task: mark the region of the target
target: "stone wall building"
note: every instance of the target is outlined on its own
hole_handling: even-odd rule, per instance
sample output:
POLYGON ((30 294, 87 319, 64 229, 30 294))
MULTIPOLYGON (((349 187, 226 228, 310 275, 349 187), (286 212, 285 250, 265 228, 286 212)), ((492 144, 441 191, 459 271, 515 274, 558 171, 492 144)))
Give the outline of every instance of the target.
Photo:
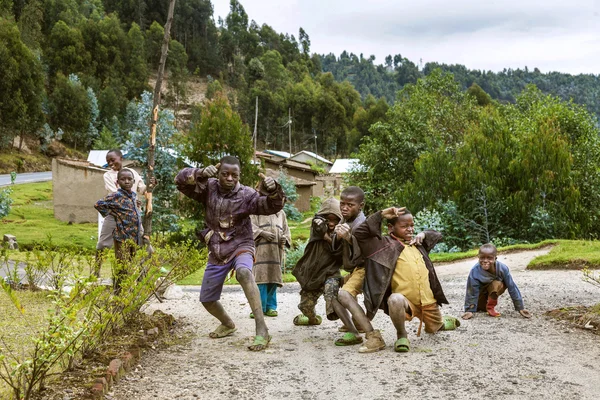
POLYGON ((106 196, 103 176, 106 171, 105 169, 99 168, 86 161, 64 159, 58 158, 54 158, 52 162, 52 173, 54 208, 54 217, 62 221, 74 223, 96 223, 98 220, 98 214, 93 206, 96 201, 106 196))

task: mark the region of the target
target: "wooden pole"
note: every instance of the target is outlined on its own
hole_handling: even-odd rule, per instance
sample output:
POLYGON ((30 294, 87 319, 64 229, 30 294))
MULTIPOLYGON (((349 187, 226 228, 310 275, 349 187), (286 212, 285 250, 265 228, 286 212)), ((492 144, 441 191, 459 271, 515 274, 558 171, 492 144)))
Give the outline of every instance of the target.
POLYGON ((289 108, 288 126, 289 130, 289 148, 290 158, 292 155, 292 149, 291 132, 291 126, 292 122, 291 117, 291 108, 289 108))
POLYGON ((256 161, 257 141, 257 128, 258 108, 258 96, 256 96, 255 109, 255 120, 253 136, 254 152, 254 158, 256 161))
POLYGON ((150 143, 148 151, 148 169, 147 173, 148 183, 147 190, 145 195, 146 199, 146 211, 143 222, 144 230, 144 235, 150 237, 152 230, 152 216, 153 212, 152 201, 152 195, 155 185, 153 184, 154 180, 155 149, 156 147, 156 133, 161 93, 162 82, 166 63, 170 38, 170 31, 173 19, 174 9, 176 0, 170 0, 167 20, 164 27, 164 36, 161 51, 161 55, 158 67, 157 78, 154 90, 153 102, 153 106, 150 124, 150 143))

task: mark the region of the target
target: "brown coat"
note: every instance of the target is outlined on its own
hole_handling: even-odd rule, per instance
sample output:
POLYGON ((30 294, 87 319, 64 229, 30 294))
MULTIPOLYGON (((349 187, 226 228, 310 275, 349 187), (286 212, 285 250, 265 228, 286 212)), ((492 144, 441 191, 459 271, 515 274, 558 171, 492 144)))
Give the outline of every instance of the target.
MULTIPOLYGON (((365 263, 366 273, 363 287, 365 308, 369 319, 373 318, 379 309, 383 309, 386 314, 388 313, 387 300, 391 293, 391 282, 395 269, 397 260, 404 249, 404 245, 396 238, 390 235, 382 236, 381 232, 382 216, 380 210, 372 215, 353 232, 365 257, 365 263)), ((429 272, 429 282, 436 301, 438 305, 449 304, 444 294, 433 265, 429 257, 429 252, 442 238, 441 233, 431 230, 426 230, 422 245, 416 246, 422 254, 425 264, 429 272)))
POLYGON ((273 283, 283 286, 282 272, 282 268, 285 258, 285 247, 291 246, 291 234, 289 229, 284 211, 282 210, 277 213, 270 215, 252 215, 250 216, 256 249, 255 262, 253 269, 253 273, 257 284, 273 283), (261 236, 262 231, 268 231, 274 234, 275 238, 270 242, 261 236), (280 246, 279 241, 281 237, 285 238, 285 242, 284 246, 280 246))

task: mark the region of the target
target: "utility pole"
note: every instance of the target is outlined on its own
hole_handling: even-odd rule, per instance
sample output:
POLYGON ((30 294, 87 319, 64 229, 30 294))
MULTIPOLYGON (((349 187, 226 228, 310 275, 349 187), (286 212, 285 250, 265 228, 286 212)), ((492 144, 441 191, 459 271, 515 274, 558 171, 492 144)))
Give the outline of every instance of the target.
POLYGON ((254 150, 254 158, 256 161, 257 141, 257 128, 258 108, 258 96, 256 96, 255 111, 255 120, 253 136, 254 150))
POLYGON ((289 148, 290 158, 293 153, 292 152, 291 131, 292 120, 291 119, 291 106, 289 109, 288 125, 289 131, 289 148))

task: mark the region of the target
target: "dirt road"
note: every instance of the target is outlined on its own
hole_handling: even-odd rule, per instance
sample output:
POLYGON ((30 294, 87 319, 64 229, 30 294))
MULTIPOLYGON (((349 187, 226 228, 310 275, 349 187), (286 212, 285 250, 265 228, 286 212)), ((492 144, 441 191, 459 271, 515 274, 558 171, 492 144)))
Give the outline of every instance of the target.
MULTIPOLYGON (((495 319, 478 313, 473 320, 463 322, 458 331, 416 337, 417 321, 410 323, 411 352, 405 354, 395 353, 392 348, 396 333, 388 317, 380 312, 374 320, 374 326, 382 330, 388 347, 382 352, 359 355, 357 347, 337 347, 333 345, 340 323, 327 321, 316 327, 295 327, 292 323, 299 297, 297 284, 287 284, 279 293, 279 317, 267 319, 273 340, 268 351, 253 354, 245 349, 253 335, 253 321, 247 317, 250 311, 240 287, 227 287, 222 300, 239 328, 233 336, 218 340, 209 339, 207 333, 218 324, 199 304, 196 288, 189 288, 185 298, 151 306, 185 319, 197 336, 188 344, 146 354, 138 368, 119 383, 109 397, 122 400, 143 399, 326 399, 384 399, 395 398, 450 399, 548 399, 600 399, 600 336, 546 318, 542 314, 545 310, 572 305, 590 305, 600 301, 600 291, 582 281, 579 271, 528 271, 524 268, 532 258, 548 250, 538 250, 499 256, 500 260, 508 264, 524 297, 526 307, 535 315, 529 321, 514 311, 508 294, 501 297, 499 307, 502 317, 495 319)), ((438 266, 437 270, 451 305, 443 308, 443 313, 459 316, 463 306, 466 278, 474 260, 438 266)), ((318 310, 323 312, 324 304, 320 302, 318 310)))

